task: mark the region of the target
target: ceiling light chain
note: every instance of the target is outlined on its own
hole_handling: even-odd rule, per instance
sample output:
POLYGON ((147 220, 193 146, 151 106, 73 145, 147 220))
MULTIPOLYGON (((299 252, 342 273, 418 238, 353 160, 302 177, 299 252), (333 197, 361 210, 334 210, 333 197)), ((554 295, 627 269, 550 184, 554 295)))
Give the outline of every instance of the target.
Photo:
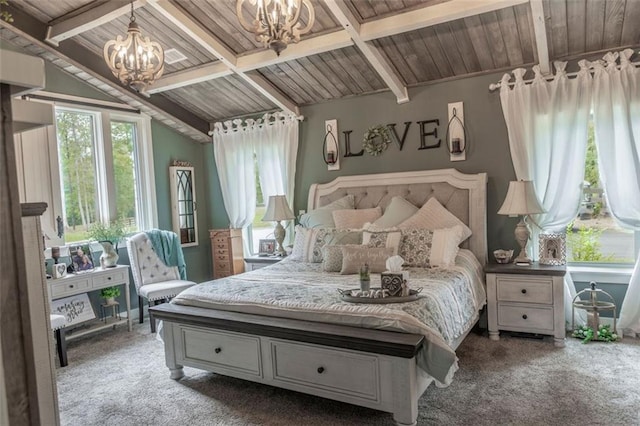
POLYGON ((310 31, 315 21, 315 12, 309 0, 248 0, 250 4, 256 7, 254 20, 251 25, 244 19, 242 11, 245 0, 237 0, 237 15, 241 25, 246 30, 254 33, 257 41, 262 42, 265 46, 274 50, 278 56, 286 48, 289 43, 298 43, 301 35, 310 31), (306 26, 301 29, 299 19, 302 6, 306 6, 308 13, 308 21, 306 26))
POLYGON ((134 14, 134 6, 132 1, 130 21, 125 40, 120 34, 114 40, 108 40, 104 47, 104 58, 112 72, 120 81, 124 85, 128 86, 146 96, 146 88, 162 75, 164 68, 164 52, 159 43, 151 41, 149 37, 144 37, 141 33, 134 14))

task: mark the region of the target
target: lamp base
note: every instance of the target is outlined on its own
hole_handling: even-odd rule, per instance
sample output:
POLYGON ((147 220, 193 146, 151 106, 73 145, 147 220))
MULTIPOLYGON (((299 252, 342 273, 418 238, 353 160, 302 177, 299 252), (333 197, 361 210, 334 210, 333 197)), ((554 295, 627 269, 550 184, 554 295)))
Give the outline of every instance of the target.
POLYGON ((274 230, 274 236, 278 245, 275 255, 280 257, 284 257, 287 255, 285 250, 283 246, 283 242, 286 234, 286 232, 284 228, 278 220, 277 224, 274 230))
POLYGON ((514 258, 514 264, 525 265, 530 265, 533 261, 528 257, 526 247, 530 236, 530 232, 526 223, 524 215, 520 221, 517 225, 515 229, 515 238, 519 245, 521 249, 519 254, 515 260, 514 258))

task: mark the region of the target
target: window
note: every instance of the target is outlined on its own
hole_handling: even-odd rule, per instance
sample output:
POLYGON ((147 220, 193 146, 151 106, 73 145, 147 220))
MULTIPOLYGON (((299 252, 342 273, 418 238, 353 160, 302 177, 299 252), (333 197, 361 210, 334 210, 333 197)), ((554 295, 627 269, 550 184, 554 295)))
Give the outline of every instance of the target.
POLYGON ((258 166, 256 157, 254 152, 254 166, 256 186, 256 206, 255 215, 252 223, 248 228, 249 242, 249 246, 251 253, 258 254, 259 242, 260 239, 274 238, 273 234, 274 228, 274 223, 261 221, 266 211, 266 201, 263 195, 260 183, 258 166))
POLYGON ((82 109, 56 106, 56 128, 64 228, 66 243, 88 240, 87 230, 93 223, 120 220, 124 222, 129 233, 152 227, 157 223, 149 120, 137 114, 117 113, 106 110, 87 108, 82 109))
POLYGON ((640 233, 620 227, 612 216, 607 205, 606 198, 600 180, 594 127, 593 122, 590 122, 589 128, 583 192, 583 196, 577 217, 567 228, 567 260, 571 262, 609 264, 617 264, 634 263, 640 247, 640 233))

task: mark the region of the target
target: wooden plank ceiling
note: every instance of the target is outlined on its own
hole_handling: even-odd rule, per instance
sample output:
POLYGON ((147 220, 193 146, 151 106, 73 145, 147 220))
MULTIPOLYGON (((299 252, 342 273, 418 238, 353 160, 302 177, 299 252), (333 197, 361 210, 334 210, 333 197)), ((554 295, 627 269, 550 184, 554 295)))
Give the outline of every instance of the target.
MULTIPOLYGON (((265 49, 237 20, 235 0, 134 0, 135 15, 142 32, 168 49, 176 49, 185 56, 184 60, 166 65, 164 77, 149 91, 153 94, 148 107, 158 107, 173 120, 181 115, 173 112, 172 108, 191 114, 204 124, 279 109, 297 113, 300 106, 351 96, 391 90, 400 102, 410 101, 406 88, 451 78, 457 78, 576 57, 606 50, 640 46, 640 0, 311 0, 316 20, 310 33, 303 35, 300 44, 289 46, 280 57, 265 49)), ((16 21, 15 36, 26 37, 34 47, 33 52, 46 51, 49 56, 59 53, 64 61, 86 65, 86 74, 104 86, 119 84, 100 63, 104 42, 120 34, 125 35, 129 19, 128 3, 121 0, 54 0, 10 0, 10 7, 29 16, 32 22, 52 29, 48 45, 43 45, 42 29, 30 29, 16 21), (95 56, 90 62, 77 50, 95 56)), ((244 4, 244 14, 250 21, 250 5, 244 4)), ((11 24, 1 23, 5 28, 1 34, 13 29, 11 24)), ((305 24, 309 18, 303 7, 302 20, 305 24)), ((192 134, 197 125, 189 123, 192 134)))

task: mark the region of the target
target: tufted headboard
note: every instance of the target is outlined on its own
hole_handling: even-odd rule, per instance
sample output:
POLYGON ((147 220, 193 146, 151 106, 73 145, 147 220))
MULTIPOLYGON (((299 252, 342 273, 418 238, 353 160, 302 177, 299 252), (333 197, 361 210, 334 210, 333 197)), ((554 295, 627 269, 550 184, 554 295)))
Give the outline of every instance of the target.
POLYGON ((434 170, 392 173, 346 176, 339 177, 328 183, 311 185, 308 198, 308 210, 315 209, 350 194, 354 194, 356 208, 361 209, 381 206, 384 210, 393 196, 401 196, 420 208, 429 198, 434 197, 452 213, 469 226, 473 234, 463 245, 474 253, 483 266, 487 260, 486 212, 486 193, 487 173, 465 174, 453 169, 434 170))

